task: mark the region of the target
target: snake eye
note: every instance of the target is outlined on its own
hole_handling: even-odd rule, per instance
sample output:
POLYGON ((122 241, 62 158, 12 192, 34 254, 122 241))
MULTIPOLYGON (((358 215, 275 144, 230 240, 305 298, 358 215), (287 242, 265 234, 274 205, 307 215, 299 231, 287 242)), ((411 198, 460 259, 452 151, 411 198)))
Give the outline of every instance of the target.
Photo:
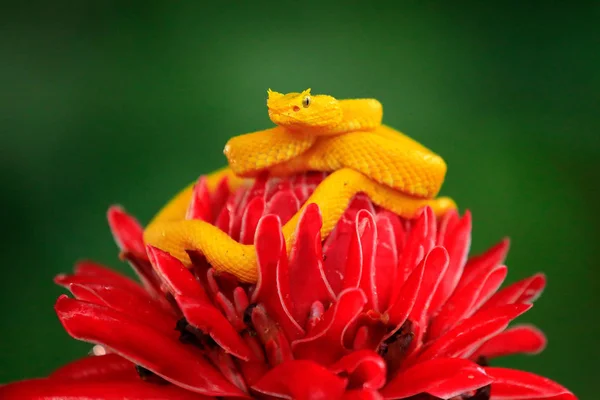
POLYGON ((309 96, 305 96, 302 101, 302 104, 304 108, 307 108, 311 103, 311 97, 309 96))

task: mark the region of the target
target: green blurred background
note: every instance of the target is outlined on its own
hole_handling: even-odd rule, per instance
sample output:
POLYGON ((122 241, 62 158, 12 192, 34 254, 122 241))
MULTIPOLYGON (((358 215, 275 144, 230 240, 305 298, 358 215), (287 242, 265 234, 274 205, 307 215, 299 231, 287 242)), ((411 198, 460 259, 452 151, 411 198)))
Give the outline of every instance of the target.
POLYGON ((53 313, 53 302, 62 290, 51 283, 54 274, 70 270, 77 259, 90 258, 127 272, 127 265, 120 263, 104 215, 110 204, 120 203, 145 223, 170 196, 200 175, 224 164, 223 145, 233 135, 271 126, 265 108, 266 88, 284 92, 313 88, 313 93, 327 93, 339 97, 376 97, 384 103, 385 122, 416 138, 446 158, 449 169, 443 192, 474 213, 473 251, 478 253, 508 235, 513 241, 508 261, 510 282, 544 270, 550 279, 546 292, 522 321, 531 321, 545 330, 550 344, 542 355, 511 357, 494 363, 533 371, 563 383, 584 399, 595 398, 597 383, 591 378, 600 358, 599 301, 597 186, 600 176, 600 73, 599 2, 576 2, 560 7, 538 2, 497 2, 495 6, 478 2, 219 2, 164 2, 56 1, 4 6, 0 36, 1 111, 2 243, 0 382, 47 374, 59 365, 87 353, 89 345, 68 338, 53 313))

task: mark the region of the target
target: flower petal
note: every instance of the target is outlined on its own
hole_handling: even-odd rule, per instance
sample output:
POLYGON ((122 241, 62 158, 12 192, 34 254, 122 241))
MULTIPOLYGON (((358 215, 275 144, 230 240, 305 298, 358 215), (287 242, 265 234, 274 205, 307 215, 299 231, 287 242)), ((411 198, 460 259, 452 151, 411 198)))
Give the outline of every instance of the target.
POLYGON ((33 379, 0 386, 0 398, 7 400, 23 400, 27 399, 44 400, 120 400, 124 399, 133 400, 169 400, 173 399, 184 400, 201 400, 209 398, 173 385, 163 385, 151 384, 140 381, 125 382, 119 381, 112 382, 80 381, 65 381, 50 379, 33 379))
POLYGON ((331 372, 338 374, 343 374, 348 377, 350 387, 369 389, 379 389, 386 383, 386 364, 382 357, 371 350, 359 350, 351 353, 343 357, 332 365, 328 367, 331 372))
MULTIPOLYGON (((395 287, 400 288, 404 282, 421 261, 429 252, 433 246, 435 238, 436 229, 432 228, 431 221, 435 221, 435 217, 430 207, 425 207, 417 219, 407 236, 405 245, 399 257, 399 268, 395 287)), ((391 296, 394 298, 396 293, 391 296)))
POLYGON ((362 237, 367 220, 371 214, 364 210, 359 210, 356 214, 349 244, 344 262, 344 267, 339 268, 338 272, 342 280, 342 290, 352 288, 357 288, 361 285, 361 281, 364 273, 364 261, 362 237))
POLYGON ((418 362, 439 358, 465 356, 464 353, 470 350, 474 350, 487 340, 503 331, 513 319, 525 312, 531 307, 531 305, 521 304, 515 304, 495 308, 479 313, 472 317, 463 321, 454 328, 450 330, 435 341, 425 350, 418 356, 418 362))
POLYGON ((105 284, 118 287, 138 293, 148 294, 147 293, 142 286, 133 280, 121 274, 106 267, 91 261, 85 260, 86 261, 81 261, 76 264, 74 270, 74 275, 79 276, 92 277, 97 278, 96 283, 105 284))
POLYGON ((409 353, 421 347, 423 337, 427 326, 426 317, 430 302, 448 266, 449 260, 447 251, 442 247, 434 247, 426 256, 423 260, 424 266, 424 272, 418 294, 413 307, 410 312, 408 319, 416 323, 413 325, 415 336, 410 346, 409 353))
POLYGON ((412 308, 409 319, 416 321, 420 321, 427 313, 428 308, 433 295, 449 264, 449 257, 445 248, 441 247, 434 247, 426 256, 423 260, 424 266, 424 274, 414 307, 412 308))
POLYGON ((215 347, 207 351, 208 356, 212 362, 226 379, 244 392, 248 392, 248 388, 242 374, 238 369, 236 364, 231 356, 221 349, 223 348, 215 347))
POLYGON ((110 227, 116 242, 121 249, 120 258, 128 261, 142 283, 143 287, 155 298, 162 299, 162 293, 159 280, 153 270, 148 258, 143 240, 143 229, 137 220, 130 216, 119 206, 112 206, 108 212, 108 218, 110 227))
POLYGON ((439 398, 448 399, 461 394, 490 384, 494 380, 487 375, 483 368, 470 361, 462 359, 441 358, 443 359, 429 360, 415 365, 401 372, 388 383, 380 392, 385 399, 402 399, 422 393, 428 393, 439 398))
POLYGON ((366 298, 361 289, 347 289, 340 294, 336 303, 326 311, 321 320, 314 329, 309 336, 292 342, 292 349, 296 357, 300 359, 311 359, 325 365, 329 365, 339 359, 346 351, 343 342, 343 337, 346 329, 358 316, 366 303, 366 298))
POLYGON ((462 275, 466 262, 471 243, 471 231, 472 225, 471 220, 471 214, 468 210, 463 217, 458 222, 450 232, 449 230, 444 238, 443 244, 438 242, 438 245, 442 245, 447 249, 449 257, 449 265, 432 299, 428 314, 433 315, 439 310, 453 293, 462 275))
POLYGON ((541 294, 546 285, 546 278, 544 274, 537 274, 515 283, 505 288, 498 292, 493 296, 482 306, 482 310, 486 310, 491 308, 509 304, 515 304, 519 303, 530 304, 534 302, 541 294))
POLYGON ((255 198, 259 197, 263 198, 265 194, 265 188, 267 180, 267 176, 266 173, 262 173, 255 178, 250 188, 244 191, 238 191, 234 197, 233 195, 233 202, 227 205, 227 208, 231 207, 231 217, 229 222, 228 233, 234 240, 238 240, 240 236, 243 212, 244 213, 249 203, 255 198))
POLYGON ((506 330, 484 343, 471 358, 475 359, 481 356, 488 358, 493 358, 520 353, 529 354, 536 354, 541 352, 546 346, 547 341, 545 335, 538 329, 530 325, 519 325, 506 330))
POLYGON ((253 354, 236 330, 222 313, 218 309, 208 302, 200 301, 196 298, 182 295, 176 295, 175 299, 189 324, 199 329, 204 333, 209 335, 215 342, 227 352, 246 362, 253 358, 253 354))
POLYGON ((332 301, 335 297, 325 278, 322 261, 322 250, 320 230, 322 225, 322 220, 318 205, 313 203, 308 205, 300 216, 295 235, 295 239, 290 251, 289 271, 292 311, 297 322, 304 327, 314 302, 328 303, 332 301))
POLYGON ((368 389, 362 389, 360 390, 352 390, 346 391, 342 397, 342 400, 382 400, 384 399, 378 390, 368 389))
POLYGON ((288 179, 284 179, 277 177, 272 177, 274 178, 267 179, 265 183, 264 197, 267 202, 270 201, 273 196, 283 191, 289 191, 292 187, 292 182, 288 179))
POLYGON ((116 354, 108 354, 100 356, 88 356, 69 363, 54 371, 48 378, 56 380, 91 381, 123 381, 138 380, 139 376, 136 370, 135 365, 128 360, 116 354))
POLYGON ((239 242, 243 244, 253 244, 255 235, 258 224, 265 211, 265 201, 263 197, 257 197, 249 202, 243 214, 240 232, 240 238, 239 242))
MULTIPOLYGON (((373 309, 378 305, 378 296, 376 284, 377 272, 375 261, 375 254, 378 240, 376 223, 372 214, 365 210, 361 210, 357 215, 356 220, 357 237, 358 241, 352 243, 358 243, 362 260, 362 269, 360 275, 359 286, 363 291, 367 299, 366 308, 373 309)), ((354 287, 350 285, 346 287, 354 287)))
POLYGON ((577 400, 576 396, 567 389, 549 379, 527 372, 522 371, 496 367, 486 367, 485 370, 494 380, 492 387, 492 399, 497 400, 525 400, 534 399, 541 400, 545 399, 564 400, 577 400))
MULTIPOLYGON (((245 330, 245 325, 243 321, 243 314, 244 310, 240 312, 236 308, 231 300, 221 292, 219 292, 214 296, 214 301, 215 305, 219 308, 231 325, 239 332, 245 330)), ((235 289, 244 290, 239 287, 235 289)))
POLYGON ((267 203, 265 209, 265 214, 273 214, 279 216, 281 223, 285 224, 296 214, 300 207, 299 202, 293 191, 287 190, 277 192, 267 203))
POLYGON ((213 219, 211 205, 211 201, 206 176, 201 176, 196 183, 193 188, 191 199, 184 219, 191 220, 193 219, 205 221, 210 223, 213 219))
POLYGON ((462 276, 455 291, 459 291, 470 282, 474 277, 478 275, 481 269, 488 269, 503 264, 506 258, 510 245, 510 241, 506 238, 482 254, 472 257, 468 260, 463 272, 462 276))
MULTIPOLYGON (((234 219, 233 212, 233 204, 232 206, 233 201, 228 200, 224 206, 220 210, 215 220, 214 225, 222 231, 230 235, 231 227, 234 219)), ((241 192, 236 193, 242 193, 241 192)))
POLYGON ((192 391, 206 395, 221 396, 243 395, 244 394, 232 385, 203 358, 200 353, 161 333, 122 314, 102 306, 71 299, 63 295, 57 301, 55 307, 58 316, 66 331, 76 339, 105 345, 120 355, 160 376, 166 380, 192 391))
MULTIPOLYGON (((224 208, 225 204, 231 193, 229 181, 229 177, 225 176, 215 183, 213 181, 212 185, 207 185, 209 190, 212 191, 211 196, 211 213, 212 217, 211 224, 215 221, 217 216, 222 208, 224 208)), ((208 184, 208 178, 207 181, 208 184)))
POLYGON ((397 238, 404 233, 396 215, 387 211, 385 211, 376 215, 377 240, 374 265, 375 269, 375 284, 377 297, 377 301, 374 305, 374 310, 382 312, 387 309, 390 303, 390 298, 392 294, 393 286, 397 276, 398 256, 399 243, 397 238))
POLYGON ((438 218, 438 223, 436 244, 441 246, 445 246, 445 241, 448 235, 455 230, 456 226, 460 220, 459 214, 457 210, 449 210, 440 218, 438 218))
POLYGON ((109 225, 116 243, 123 252, 129 253, 142 260, 147 260, 143 238, 143 228, 139 222, 133 217, 126 213, 126 212, 121 206, 111 206, 109 209, 107 214, 109 225))
POLYGON ((105 285, 93 284, 82 285, 73 283, 70 287, 70 291, 77 299, 108 307, 122 313, 139 322, 150 326, 168 336, 172 336, 177 337, 177 333, 174 328, 175 328, 177 321, 174 315, 164 312, 153 299, 148 296, 139 296, 136 294, 120 288, 105 285))
POLYGON ((430 324, 428 329, 427 340, 434 340, 449 330, 462 320, 468 317, 472 314, 472 310, 477 307, 478 299, 482 297, 489 298, 489 293, 482 295, 481 291, 485 288, 492 293, 499 287, 506 276, 507 270, 506 266, 492 266, 489 270, 481 269, 479 275, 475 278, 466 286, 459 291, 454 292, 445 304, 439 313, 430 324), (487 285, 490 280, 494 285, 487 285))
POLYGON ((86 286, 92 284, 102 284, 108 286, 118 287, 136 294, 140 296, 146 296, 149 294, 140 286, 131 286, 123 285, 119 282, 115 284, 115 280, 109 277, 98 275, 98 276, 83 274, 59 274, 54 279, 55 283, 69 290, 71 285, 81 285, 86 286))
POLYGON ((339 377, 322 366, 314 362, 305 360, 293 360, 282 363, 271 370, 256 384, 251 388, 263 394, 279 398, 301 400, 322 400, 336 399, 340 398, 344 392, 346 385, 346 380, 339 377))
POLYGON ((268 316, 262 304, 259 304, 252 309, 251 314, 251 322, 266 351, 267 358, 272 367, 286 361, 293 359, 293 357, 289 342, 283 333, 279 325, 268 316))
MULTIPOLYGON (((358 194, 350 203, 347 209, 325 241, 323 245, 324 260, 323 263, 327 280, 335 295, 339 294, 342 289, 342 282, 347 274, 345 270, 352 271, 356 271, 358 268, 357 263, 361 262, 360 255, 357 251, 360 247, 354 246, 350 250, 350 242, 355 239, 356 229, 356 215, 361 210, 366 210, 374 214, 375 211, 371 202, 365 195, 358 194)), ((351 272, 355 275, 357 272, 351 272)))
POLYGON ((259 269, 257 285, 252 297, 252 302, 264 304, 268 314, 280 324, 287 337, 292 340, 301 336, 305 333, 295 320, 291 314, 291 303, 288 261, 285 242, 281 230, 281 223, 278 216, 270 214, 263 217, 257 226, 255 243, 259 269))
POLYGON ((172 295, 181 295, 194 298, 200 301, 209 301, 207 294, 191 272, 185 267, 181 261, 162 250, 152 246, 148 246, 147 250, 152 266, 164 284, 166 284, 172 295))
POLYGON ((397 297, 391 305, 391 307, 388 311, 389 320, 390 324, 396 326, 397 330, 407 319, 413 308, 420 290, 426 266, 430 267, 434 264, 426 264, 423 260, 415 270, 413 270, 409 277, 403 285, 397 297))

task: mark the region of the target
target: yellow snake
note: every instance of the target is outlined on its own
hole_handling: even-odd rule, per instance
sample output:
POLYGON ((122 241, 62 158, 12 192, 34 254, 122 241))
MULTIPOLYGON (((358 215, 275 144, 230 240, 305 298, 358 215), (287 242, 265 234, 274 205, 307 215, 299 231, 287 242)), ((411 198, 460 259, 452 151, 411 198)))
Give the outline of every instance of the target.
MULTIPOLYGON (((383 114, 381 102, 373 99, 355 99, 339 100, 327 95, 312 95, 308 89, 300 93, 282 94, 269 90, 267 104, 269 116, 276 127, 235 137, 229 140, 224 151, 230 165, 207 176, 208 189, 212 190, 223 177, 227 176, 232 191, 244 184, 245 180, 267 170, 271 176, 283 176, 306 171, 320 171, 331 172, 319 185, 303 206, 282 228, 287 248, 293 243, 295 227, 306 205, 316 203, 321 210, 323 222, 320 234, 325 237, 331 232, 356 194, 364 193, 376 204, 406 218, 411 218, 424 206, 429 205, 438 216, 457 206, 450 198, 435 198, 444 180, 447 167, 443 159, 412 139, 381 123, 383 114)), ((199 220, 186 220, 185 216, 193 191, 193 183, 181 192, 159 212, 146 228, 144 234, 144 243, 163 249, 189 266, 190 260, 186 250, 200 251, 216 270, 229 272, 245 282, 257 282, 257 258, 254 245, 240 244, 212 224, 199 220)))

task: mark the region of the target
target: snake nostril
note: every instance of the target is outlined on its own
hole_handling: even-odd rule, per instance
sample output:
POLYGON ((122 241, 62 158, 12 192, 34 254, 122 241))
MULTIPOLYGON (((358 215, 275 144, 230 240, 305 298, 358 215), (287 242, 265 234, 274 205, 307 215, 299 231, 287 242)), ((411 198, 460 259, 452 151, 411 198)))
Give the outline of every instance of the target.
POLYGON ((294 112, 296 112, 300 111, 300 107, 298 106, 294 106, 293 109, 294 112))

